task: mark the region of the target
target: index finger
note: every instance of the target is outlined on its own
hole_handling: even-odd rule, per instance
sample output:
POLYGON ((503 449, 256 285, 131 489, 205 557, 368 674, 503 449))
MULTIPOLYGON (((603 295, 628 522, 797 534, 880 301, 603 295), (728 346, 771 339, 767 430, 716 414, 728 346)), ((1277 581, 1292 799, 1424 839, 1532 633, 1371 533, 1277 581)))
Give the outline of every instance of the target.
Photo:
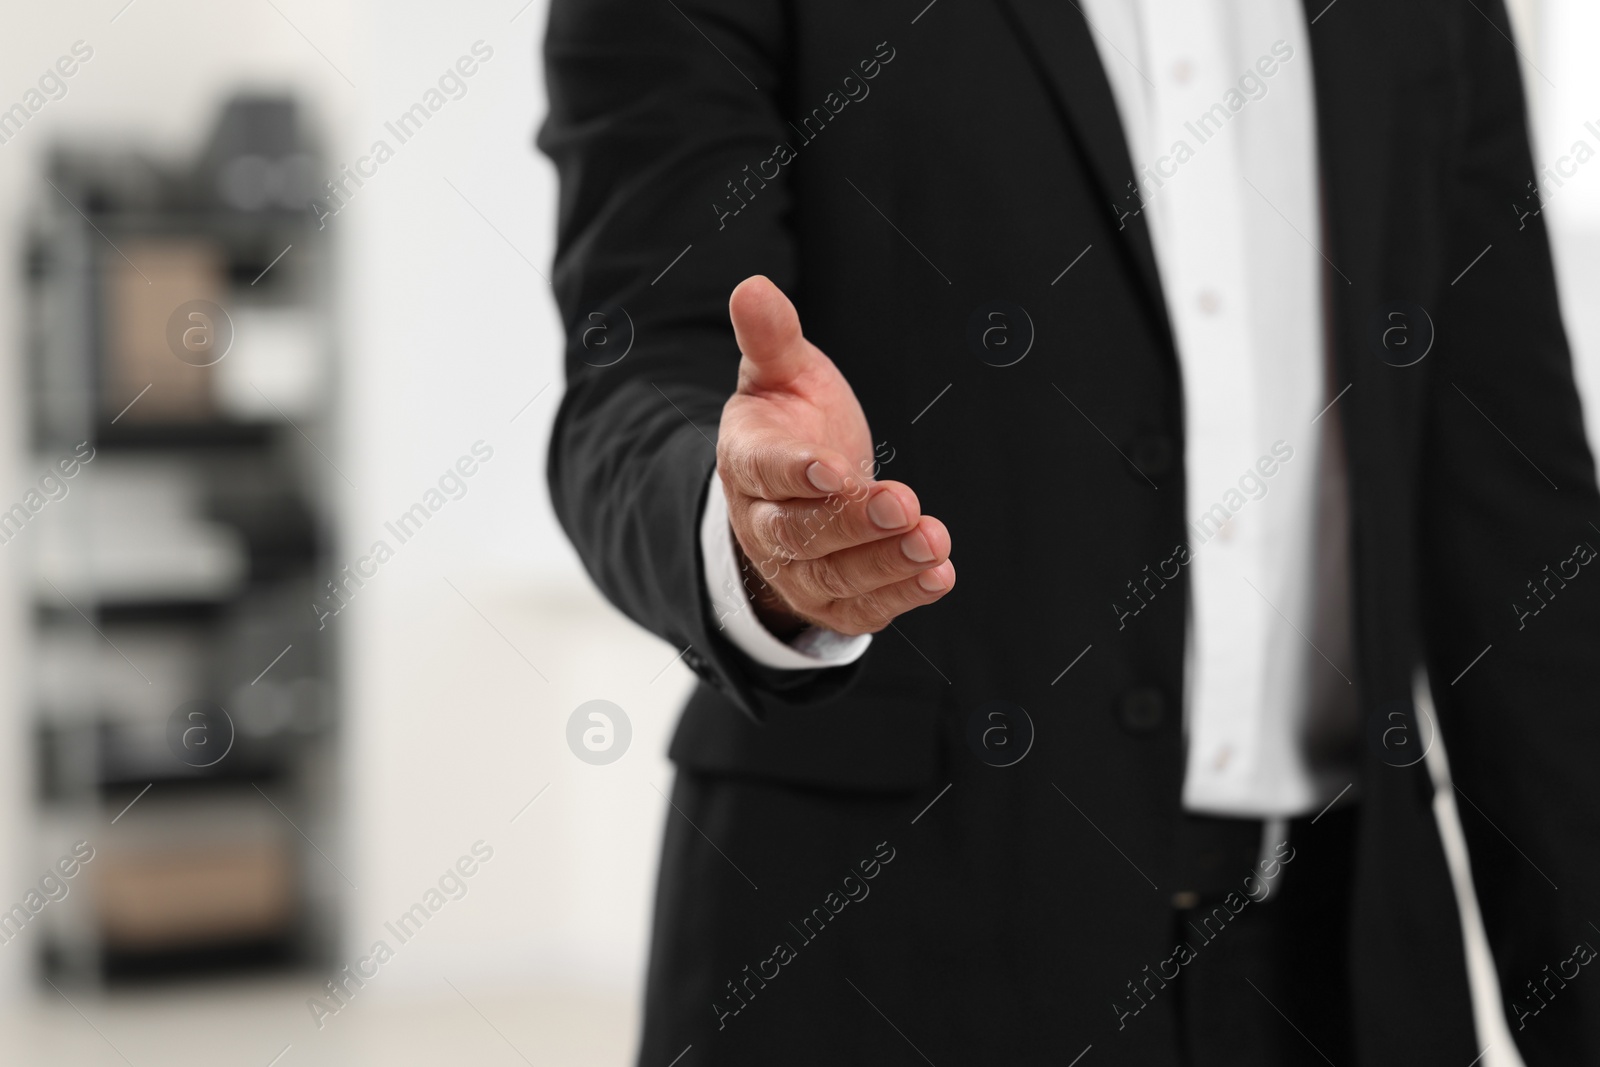
POLYGON ((791 440, 771 438, 729 444, 719 441, 717 467, 727 488, 745 495, 771 501, 823 498, 836 493, 861 492, 865 480, 850 473, 852 467, 838 451, 791 440))

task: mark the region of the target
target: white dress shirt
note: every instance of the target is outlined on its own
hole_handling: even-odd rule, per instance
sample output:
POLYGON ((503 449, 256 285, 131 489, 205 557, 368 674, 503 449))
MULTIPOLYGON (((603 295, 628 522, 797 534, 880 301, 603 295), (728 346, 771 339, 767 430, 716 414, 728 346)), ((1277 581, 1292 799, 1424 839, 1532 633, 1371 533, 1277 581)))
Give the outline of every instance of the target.
MULTIPOLYGON (((1311 58, 1300 0, 1084 0, 1084 7, 1122 122, 1174 332, 1184 384, 1191 591, 1185 720, 1188 756, 1182 801, 1191 812, 1283 818, 1317 811, 1353 781, 1348 746, 1359 730, 1349 618, 1348 507, 1337 398, 1343 387, 1328 371, 1322 286, 1330 269, 1321 257, 1311 58)), ((763 629, 743 600, 720 481, 714 473, 701 541, 709 591, 730 641, 764 665, 794 668, 838 665, 859 657, 869 641, 813 629, 788 646, 763 629)))

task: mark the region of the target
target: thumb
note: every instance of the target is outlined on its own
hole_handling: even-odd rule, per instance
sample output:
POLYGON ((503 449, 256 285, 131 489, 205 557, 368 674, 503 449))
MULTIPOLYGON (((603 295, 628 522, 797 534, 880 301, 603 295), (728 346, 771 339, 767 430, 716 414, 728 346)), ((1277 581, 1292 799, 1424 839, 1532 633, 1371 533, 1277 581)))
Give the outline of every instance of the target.
POLYGON ((740 371, 740 392, 782 388, 797 379, 814 358, 812 347, 803 338, 797 311, 784 293, 768 278, 758 275, 746 279, 733 290, 729 304, 730 316, 739 348, 744 357, 740 371))

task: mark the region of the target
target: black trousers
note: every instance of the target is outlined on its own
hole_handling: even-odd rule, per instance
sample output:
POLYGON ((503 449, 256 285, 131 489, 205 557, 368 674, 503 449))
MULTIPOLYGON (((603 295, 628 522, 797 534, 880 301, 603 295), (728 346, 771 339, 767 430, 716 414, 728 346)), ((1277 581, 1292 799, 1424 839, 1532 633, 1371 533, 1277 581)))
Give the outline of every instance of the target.
POLYGON ((960 778, 949 792, 867 794, 740 779, 679 769, 667 815, 639 1067, 813 1067, 817 1065, 1063 1067, 1094 1044, 1077 1067, 1327 1065, 1348 1067, 1344 935, 1354 818, 1340 809, 1289 824, 1289 843, 1270 877, 1259 866, 1263 824, 1258 821, 1190 818, 1185 824, 1184 881, 1162 876, 1160 890, 1146 882, 1050 782, 1003 790, 960 778), (1171 925, 1159 935, 1105 927, 1097 912, 1059 908, 1051 897, 1064 877, 1107 883, 1109 892, 1161 893, 1157 913, 1171 925), (1120 1028, 1113 1012, 1147 975, 1152 1010, 1120 1028), (1166 952, 1184 941, 1194 956, 1156 976, 1166 952), (1026 835, 995 833, 1009 821, 1029 827, 1026 835), (1173 892, 1194 894, 1174 907, 1173 892))
POLYGON ((1352 806, 1289 821, 1281 840, 1263 840, 1262 821, 1190 816, 1183 837, 1192 887, 1174 896, 1174 963, 1162 962, 1155 982, 1145 979, 1145 995, 1171 996, 1175 1000, 1186 1067, 1287 1067, 1301 1064, 1342 1067, 1355 1063, 1348 1037, 1351 1029, 1350 977, 1347 952, 1355 810, 1352 806))

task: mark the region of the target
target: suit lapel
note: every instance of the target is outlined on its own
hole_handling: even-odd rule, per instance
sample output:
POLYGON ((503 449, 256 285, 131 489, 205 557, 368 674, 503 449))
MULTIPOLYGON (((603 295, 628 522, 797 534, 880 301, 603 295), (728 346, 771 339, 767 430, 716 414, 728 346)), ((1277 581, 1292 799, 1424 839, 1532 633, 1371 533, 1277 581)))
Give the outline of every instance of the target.
MULTIPOLYGON (((1395 427, 1417 421, 1421 414, 1399 405, 1396 386, 1402 380, 1366 348, 1364 319, 1396 293, 1388 287, 1384 235, 1389 225, 1390 138, 1395 102, 1387 71, 1404 65, 1403 57, 1385 58, 1382 39, 1374 41, 1371 28, 1391 15, 1360 0, 1346 0, 1335 8, 1325 0, 1303 0, 1312 64, 1322 216, 1320 231, 1308 235, 1339 271, 1325 270, 1327 331, 1335 371, 1334 389, 1350 389, 1338 403, 1349 483, 1351 572, 1358 688, 1370 701, 1397 683, 1374 675, 1375 665, 1388 661, 1393 650, 1382 643, 1385 629, 1372 612, 1389 597, 1383 565, 1373 557, 1372 546, 1382 542, 1388 520, 1376 495, 1379 487, 1392 480, 1394 453, 1381 444, 1394 438, 1395 427)), ((1415 780, 1416 787, 1431 796, 1431 787, 1425 774, 1415 780)))
POLYGON ((1339 343, 1340 369, 1348 382, 1371 368, 1368 361, 1352 358, 1349 348, 1360 332, 1354 309, 1372 304, 1386 273, 1382 243, 1389 203, 1383 195, 1388 185, 1390 163, 1388 145, 1395 104, 1392 85, 1383 78, 1373 78, 1373 67, 1386 68, 1369 37, 1371 16, 1356 3, 1329 10, 1328 0, 1303 0, 1311 55, 1317 131, 1318 173, 1323 222, 1319 233, 1311 234, 1321 252, 1339 268, 1340 274, 1330 279, 1329 325, 1339 343))
POLYGON ((1099 190, 1104 211, 1119 221, 1120 248, 1164 330, 1167 320, 1152 243, 1137 194, 1128 184, 1136 179, 1113 95, 1088 23, 1077 4, 1053 0, 1003 0, 1015 23, 1015 28, 1063 114, 1063 120, 1084 158, 1099 190))

